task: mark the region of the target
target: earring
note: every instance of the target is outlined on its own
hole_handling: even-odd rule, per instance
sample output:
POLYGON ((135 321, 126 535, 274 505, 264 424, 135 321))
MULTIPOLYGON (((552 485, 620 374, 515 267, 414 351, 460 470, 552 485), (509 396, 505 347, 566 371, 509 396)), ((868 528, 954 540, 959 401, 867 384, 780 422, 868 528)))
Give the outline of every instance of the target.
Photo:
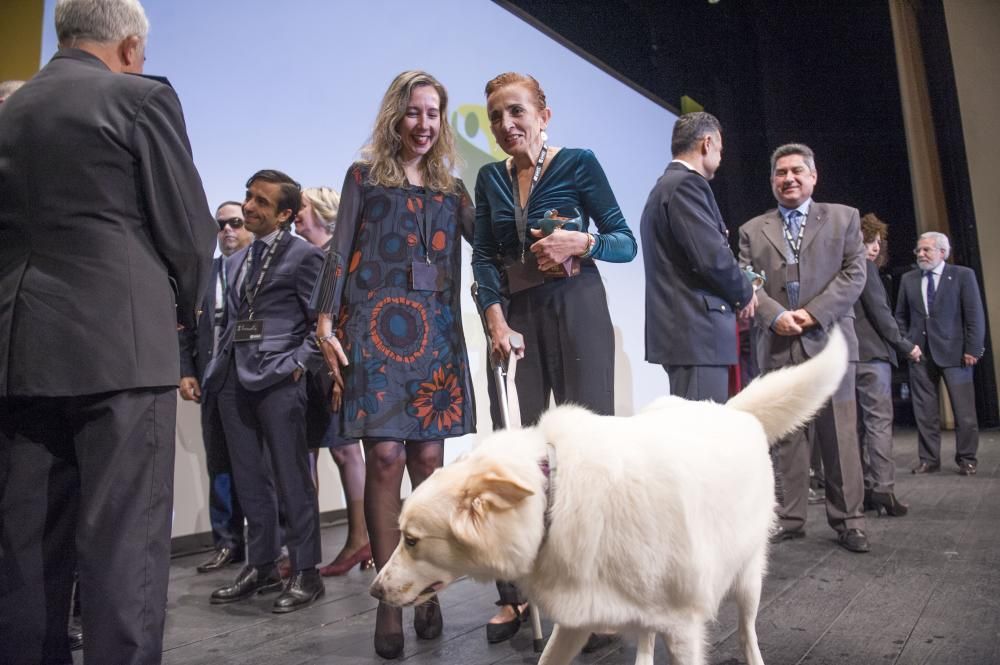
POLYGON ((540 134, 540 137, 543 143, 547 143, 548 141, 548 136, 546 131, 542 130, 540 134))

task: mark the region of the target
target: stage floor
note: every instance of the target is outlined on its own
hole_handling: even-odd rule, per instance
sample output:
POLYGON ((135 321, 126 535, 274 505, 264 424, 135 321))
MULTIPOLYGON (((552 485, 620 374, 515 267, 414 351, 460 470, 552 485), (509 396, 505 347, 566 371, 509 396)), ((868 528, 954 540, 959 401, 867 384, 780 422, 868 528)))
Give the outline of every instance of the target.
MULTIPOLYGON (((903 518, 876 518, 869 512, 868 531, 873 551, 860 556, 837 547, 821 506, 810 506, 807 538, 773 546, 757 626, 763 656, 768 665, 922 664, 989 665, 1000 661, 1000 432, 986 432, 981 435, 979 475, 969 478, 959 476, 949 460, 938 474, 916 477, 908 471, 916 456, 916 433, 903 430, 896 436, 897 496, 910 505, 911 513, 903 518)), ((311 608, 282 616, 269 612, 273 595, 234 605, 210 606, 209 592, 234 576, 238 569, 200 576, 194 571, 204 554, 173 560, 163 662, 175 665, 302 665, 309 664, 366 665, 381 662, 372 649, 375 602, 366 592, 374 572, 355 570, 343 578, 326 578, 326 596, 311 608)), ((412 629, 412 610, 404 611, 406 647, 401 663, 455 665, 536 663, 528 625, 508 644, 487 645, 483 625, 494 611, 495 587, 462 580, 442 594, 444 633, 437 641, 418 641, 412 629)), ((736 665, 741 659, 733 603, 726 602, 710 631, 709 664, 736 665)), ((620 642, 598 653, 579 656, 575 662, 632 665, 635 645, 620 642)), ((344 526, 323 529, 324 552, 331 558, 344 539, 344 526)), ((953 435, 945 436, 943 458, 948 461, 954 453, 953 435)), ((661 638, 657 639, 657 663, 669 662, 661 638)))

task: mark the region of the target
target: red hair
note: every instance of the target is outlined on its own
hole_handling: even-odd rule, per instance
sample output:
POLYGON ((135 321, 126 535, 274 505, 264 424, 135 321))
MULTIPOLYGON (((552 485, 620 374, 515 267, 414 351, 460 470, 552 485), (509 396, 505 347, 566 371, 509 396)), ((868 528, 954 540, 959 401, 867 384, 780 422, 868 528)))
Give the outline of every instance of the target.
POLYGON ((514 72, 506 72, 495 77, 486 84, 485 93, 487 98, 496 91, 508 86, 518 84, 523 85, 528 91, 534 95, 538 110, 544 110, 546 107, 546 98, 544 92, 535 78, 531 76, 514 72))

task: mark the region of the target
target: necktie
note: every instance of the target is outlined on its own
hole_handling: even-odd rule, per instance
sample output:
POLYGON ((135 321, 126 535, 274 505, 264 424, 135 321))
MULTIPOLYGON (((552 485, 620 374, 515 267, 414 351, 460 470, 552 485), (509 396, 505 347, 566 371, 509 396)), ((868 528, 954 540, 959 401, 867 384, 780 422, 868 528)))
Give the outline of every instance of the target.
POLYGON ((267 247, 266 243, 261 240, 255 240, 251 248, 252 262, 250 269, 243 282, 243 288, 244 294, 248 289, 252 289, 260 272, 263 255, 267 247))
MULTIPOLYGON (((798 263, 798 258, 794 248, 800 245, 801 220, 802 214, 799 210, 793 210, 788 213, 787 219, 789 251, 790 254, 789 259, 790 262, 798 263)), ((800 289, 800 281, 786 281, 786 290, 790 307, 797 308, 799 303, 800 289)))
POLYGON ((928 281, 926 294, 927 310, 928 316, 932 311, 936 290, 933 271, 924 271, 928 281))
POLYGON ((790 234, 793 241, 798 239, 798 236, 801 230, 801 219, 802 213, 798 210, 793 210, 788 213, 787 220, 790 234))

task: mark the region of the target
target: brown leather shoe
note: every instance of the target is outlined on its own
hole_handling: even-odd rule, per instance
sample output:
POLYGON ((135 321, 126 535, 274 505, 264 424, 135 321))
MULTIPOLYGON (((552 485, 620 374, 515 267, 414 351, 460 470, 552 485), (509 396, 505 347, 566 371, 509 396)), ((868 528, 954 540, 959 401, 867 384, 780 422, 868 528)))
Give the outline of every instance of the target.
POLYGON ((971 462, 963 462, 959 464, 958 475, 968 476, 972 476, 976 475, 977 471, 977 467, 975 463, 971 462))
POLYGON ((935 473, 940 471, 940 464, 932 464, 925 462, 920 462, 917 466, 912 469, 912 474, 922 474, 935 473))
POLYGON ((806 536, 804 529, 788 529, 782 526, 778 526, 769 536, 769 540, 773 545, 783 541, 803 538, 806 536))
POLYGON ((841 532, 838 537, 838 544, 845 549, 851 552, 858 553, 866 553, 870 551, 870 545, 864 530, 853 528, 841 532))

